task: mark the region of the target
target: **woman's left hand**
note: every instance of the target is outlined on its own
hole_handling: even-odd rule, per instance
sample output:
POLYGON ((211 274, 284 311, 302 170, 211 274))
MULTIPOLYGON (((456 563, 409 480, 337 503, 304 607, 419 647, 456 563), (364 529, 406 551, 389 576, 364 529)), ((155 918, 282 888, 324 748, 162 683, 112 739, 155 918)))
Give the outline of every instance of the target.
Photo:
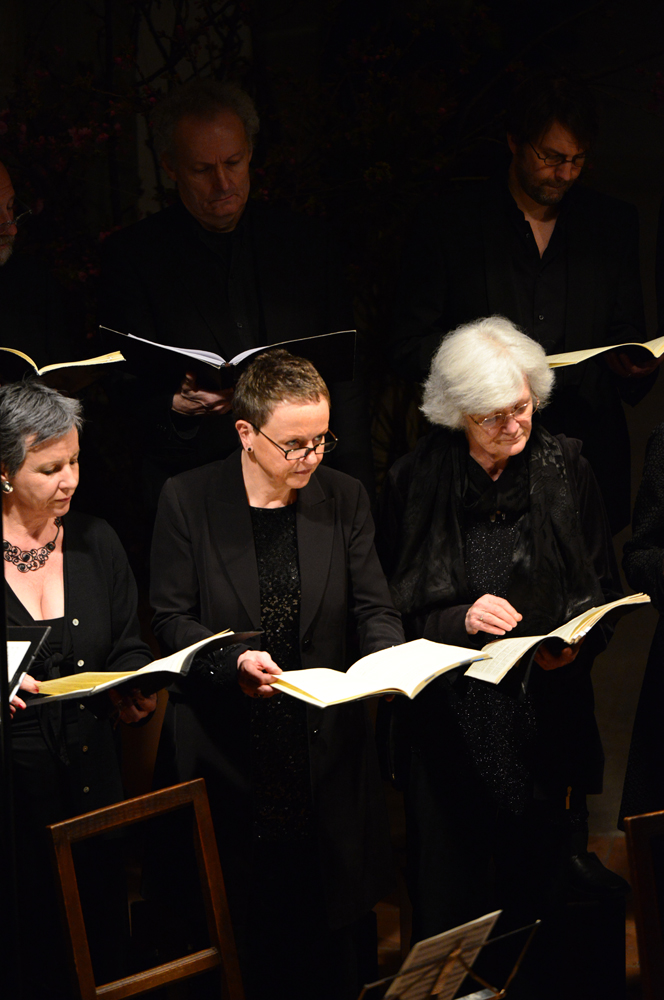
POLYGON ((578 654, 583 643, 583 638, 573 645, 565 645, 560 653, 556 655, 549 650, 544 643, 540 645, 534 657, 534 661, 545 670, 555 670, 574 661, 578 654))
POLYGON ((128 692, 123 688, 122 693, 117 689, 109 689, 108 694, 113 704, 118 710, 120 720, 127 724, 133 724, 141 721, 154 712, 157 706, 157 693, 147 696, 143 695, 137 687, 128 692))

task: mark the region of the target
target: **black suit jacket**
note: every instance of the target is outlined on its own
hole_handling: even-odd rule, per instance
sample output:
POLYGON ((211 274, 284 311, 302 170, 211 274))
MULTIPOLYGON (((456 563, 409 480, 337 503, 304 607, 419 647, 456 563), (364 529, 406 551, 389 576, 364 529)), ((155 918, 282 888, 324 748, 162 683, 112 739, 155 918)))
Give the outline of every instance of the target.
MULTIPOLYGON (((259 306, 258 329, 239 332, 223 325, 218 305, 219 272, 215 254, 200 239, 185 208, 178 203, 108 238, 103 247, 100 323, 165 344, 212 350, 229 359, 245 347, 276 343, 354 328, 352 304, 337 251, 322 224, 286 211, 250 201, 242 220, 259 306)), ((151 428, 148 446, 152 454, 171 475, 227 454, 237 443, 232 414, 203 421, 198 433, 192 436, 193 422, 179 435, 170 417, 170 401, 179 381, 163 380, 155 370, 142 372, 141 400, 144 420, 151 428)), ((361 479, 371 493, 374 484, 367 406, 363 384, 358 376, 354 381, 331 385, 333 428, 340 441, 331 464, 361 479)), ((187 368, 183 362, 181 379, 187 368)))
MULTIPOLYGON (((226 460, 183 474, 166 483, 161 498, 153 537, 151 602, 155 609, 154 632, 168 650, 179 649, 222 628, 248 630, 261 627, 260 593, 250 510, 247 502, 238 451, 226 460)), ((347 620, 350 612, 357 631, 362 655, 403 642, 403 632, 374 549, 368 498, 360 483, 336 471, 320 467, 297 496, 296 521, 301 582, 300 638, 302 667, 347 668, 347 620)), ((348 924, 372 907, 389 886, 391 850, 372 731, 366 708, 361 702, 324 709, 307 708, 313 803, 317 814, 317 834, 330 923, 335 927, 348 924)), ((248 744, 251 701, 241 692, 233 672, 222 694, 191 678, 172 699, 166 737, 175 745, 177 781, 203 775, 208 786, 222 858, 251 841, 251 787, 248 744)))
MULTIPOLYGON (((428 207, 416 225, 405 250, 391 342, 392 361, 400 373, 421 383, 426 377, 432 357, 444 335, 461 324, 494 314, 504 315, 537 340, 537 330, 532 329, 532 318, 520 314, 513 261, 508 251, 507 226, 512 225, 505 208, 505 186, 495 181, 469 185, 454 197, 428 207)), ((646 340, 646 335, 638 255, 638 216, 634 206, 575 184, 566 196, 566 229, 567 294, 564 331, 565 351, 646 340)), ((619 396, 634 404, 649 390, 655 378, 625 380, 614 377, 601 357, 586 363, 557 370, 553 404, 542 418, 551 433, 580 438, 603 492, 614 533, 630 521, 629 439, 619 396)))

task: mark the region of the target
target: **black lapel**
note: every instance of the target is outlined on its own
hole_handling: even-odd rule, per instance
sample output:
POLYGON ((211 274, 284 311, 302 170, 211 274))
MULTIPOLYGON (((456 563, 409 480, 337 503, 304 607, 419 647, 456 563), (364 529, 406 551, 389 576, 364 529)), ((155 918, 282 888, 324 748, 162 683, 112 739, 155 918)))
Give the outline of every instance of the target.
POLYGON ((296 515, 298 549, 301 583, 300 635, 304 637, 310 627, 324 597, 327 584, 334 537, 336 504, 334 497, 327 497, 314 474, 306 487, 301 490, 298 496, 296 515))
MULTIPOLYGON (((219 466, 219 475, 212 481, 212 488, 205 501, 212 540, 226 576, 246 611, 253 627, 260 627, 261 614, 260 601, 260 591, 251 516, 241 471, 241 451, 238 450, 219 466)), ((214 580, 209 584, 214 587, 214 580)))

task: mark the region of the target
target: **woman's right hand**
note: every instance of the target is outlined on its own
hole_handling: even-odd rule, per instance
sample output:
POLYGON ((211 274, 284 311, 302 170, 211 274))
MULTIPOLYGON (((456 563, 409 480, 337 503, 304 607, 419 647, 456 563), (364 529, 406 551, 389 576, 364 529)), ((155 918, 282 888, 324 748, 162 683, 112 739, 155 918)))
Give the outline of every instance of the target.
POLYGON ((274 695, 275 691, 267 681, 266 675, 277 675, 283 672, 274 662, 270 654, 264 651, 247 650, 239 655, 237 663, 238 677, 238 682, 243 692, 250 697, 266 698, 274 695))
POLYGON ((490 594, 486 594, 481 597, 468 609, 465 619, 465 627, 468 634, 474 635, 481 631, 495 635, 503 635, 514 628, 523 617, 517 612, 507 600, 490 594))
MULTIPOLYGON (((40 682, 36 680, 27 673, 22 679, 20 685, 20 689, 28 691, 32 693, 39 693, 40 687, 40 682)), ((24 709, 27 707, 25 701, 16 695, 10 700, 10 710, 12 717, 15 713, 16 708, 24 709)))

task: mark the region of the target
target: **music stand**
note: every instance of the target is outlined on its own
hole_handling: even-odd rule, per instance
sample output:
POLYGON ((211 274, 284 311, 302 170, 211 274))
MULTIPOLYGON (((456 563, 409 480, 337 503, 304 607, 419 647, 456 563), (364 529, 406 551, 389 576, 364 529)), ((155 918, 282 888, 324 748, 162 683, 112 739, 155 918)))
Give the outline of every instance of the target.
POLYGON ((371 989, 390 983, 383 1000, 426 1000, 432 996, 440 1000, 452 1000, 465 977, 469 975, 485 989, 462 1000, 502 1000, 507 994, 507 990, 519 968, 540 921, 487 941, 488 937, 502 911, 498 910, 435 936, 416 943, 397 974, 364 986, 357 1000, 363 1000, 371 989), (493 987, 471 969, 484 945, 506 939, 525 930, 531 930, 503 989, 493 987))

